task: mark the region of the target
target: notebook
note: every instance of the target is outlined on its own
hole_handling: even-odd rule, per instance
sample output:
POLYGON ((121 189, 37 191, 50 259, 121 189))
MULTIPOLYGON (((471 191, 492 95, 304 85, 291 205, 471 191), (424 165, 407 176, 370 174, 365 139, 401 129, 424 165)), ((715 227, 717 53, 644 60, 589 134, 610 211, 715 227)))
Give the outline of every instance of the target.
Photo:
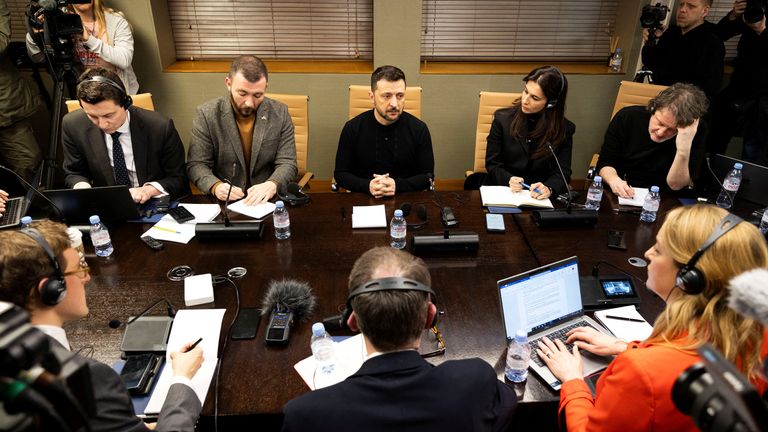
POLYGON ((508 186, 481 186, 480 190, 483 207, 532 207, 553 208, 552 202, 548 199, 536 199, 531 197, 529 190, 522 190, 519 192, 512 192, 508 186))
MULTIPOLYGON (((539 376, 554 390, 559 390, 561 385, 536 353, 535 349, 538 345, 538 340, 545 336, 565 340, 564 334, 573 327, 590 326, 606 334, 611 333, 594 320, 583 314, 577 257, 575 256, 498 281, 497 286, 499 291, 501 310, 507 341, 511 341, 519 328, 528 332, 531 349, 530 369, 539 376)), ((603 369, 610 363, 612 357, 597 356, 585 351, 581 351, 585 377, 603 369)))
POLYGON ((62 212, 68 224, 89 224, 89 216, 98 214, 103 222, 122 222, 140 217, 139 210, 132 198, 127 186, 106 186, 78 189, 70 189, 50 190, 43 192, 62 212))

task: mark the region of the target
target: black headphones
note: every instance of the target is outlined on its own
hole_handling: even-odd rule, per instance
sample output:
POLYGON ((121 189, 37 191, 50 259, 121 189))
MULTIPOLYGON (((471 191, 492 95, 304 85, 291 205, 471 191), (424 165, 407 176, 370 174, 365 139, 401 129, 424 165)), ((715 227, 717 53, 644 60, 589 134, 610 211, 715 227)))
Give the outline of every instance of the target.
POLYGON ((744 220, 739 217, 730 213, 718 223, 715 229, 684 266, 678 272, 676 278, 676 286, 680 288, 684 293, 692 295, 700 294, 704 289, 706 285, 706 279, 704 273, 695 267, 696 264, 703 254, 720 238, 744 220))
POLYGON ((43 286, 40 293, 43 304, 50 306, 54 306, 62 301, 66 294, 66 283, 59 264, 49 244, 40 233, 40 232, 33 228, 23 228, 20 232, 36 241, 45 252, 53 268, 53 272, 43 286))
MULTIPOLYGON (((407 228, 415 230, 422 230, 427 223, 427 214, 426 207, 422 204, 416 204, 416 210, 415 212, 420 222, 407 222, 407 228)), ((413 207, 410 202, 404 202, 400 208, 403 213, 403 217, 406 218, 410 215, 413 207)))
POLYGON ((561 97, 564 90, 565 78, 561 71, 556 67, 552 66, 551 69, 557 72, 560 80, 560 89, 557 96, 553 99, 549 100, 544 109, 550 109, 556 107, 559 102, 560 97, 561 97))
POLYGON ((113 80, 109 78, 99 75, 95 75, 81 81, 78 85, 78 88, 85 83, 93 82, 98 83, 103 83, 111 86, 119 90, 122 96, 122 99, 119 104, 122 107, 126 110, 131 107, 133 102, 131 97, 124 88, 124 87, 113 80))
MULTIPOLYGON (((411 279, 400 277, 388 277, 369 281, 357 287, 351 291, 347 299, 345 309, 342 315, 342 325, 346 326, 346 324, 353 311, 351 300, 355 297, 365 293, 384 291, 394 291, 398 290, 409 291, 417 291, 429 293, 433 304, 437 305, 437 298, 435 292, 429 287, 417 281, 411 279)), ((431 328, 437 325, 439 313, 436 313, 433 321, 430 325, 431 328)))
POLYGON ((282 187, 278 188, 278 197, 287 204, 294 206, 299 206, 307 204, 311 202, 311 198, 301 190, 301 187, 297 183, 293 182, 287 185, 285 189, 281 188, 282 187))

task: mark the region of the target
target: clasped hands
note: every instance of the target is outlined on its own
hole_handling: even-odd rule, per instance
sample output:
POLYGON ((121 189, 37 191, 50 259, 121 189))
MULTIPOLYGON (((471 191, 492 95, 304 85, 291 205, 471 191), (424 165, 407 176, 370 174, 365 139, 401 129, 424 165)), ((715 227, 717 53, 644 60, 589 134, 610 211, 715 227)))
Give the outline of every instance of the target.
POLYGON ((271 181, 266 182, 251 186, 247 191, 247 196, 239 186, 232 186, 228 183, 222 182, 217 185, 214 190, 214 194, 220 201, 225 201, 229 198, 230 201, 238 200, 244 197, 244 205, 256 205, 268 202, 277 192, 277 185, 271 181), (231 186, 231 194, 229 190, 231 186))
MULTIPOLYGON (((545 199, 551 196, 551 189, 539 181, 530 185, 530 194, 532 198, 537 199, 545 199)), ((512 176, 509 181, 509 185, 510 189, 514 192, 518 192, 522 191, 523 187, 524 179, 521 177, 512 176)))
POLYGON ((388 173, 380 175, 378 174, 374 174, 372 179, 369 184, 369 193, 376 198, 380 198, 386 196, 395 196, 396 184, 395 179, 391 178, 388 173))
POLYGON ((581 348, 594 354, 602 356, 617 355, 627 349, 627 343, 622 340, 598 331, 589 327, 579 327, 568 331, 566 342, 574 344, 572 352, 568 351, 565 345, 559 340, 552 341, 546 337, 542 338, 538 343, 537 353, 553 374, 557 378, 563 383, 573 379, 583 379, 583 365, 580 352, 581 348))

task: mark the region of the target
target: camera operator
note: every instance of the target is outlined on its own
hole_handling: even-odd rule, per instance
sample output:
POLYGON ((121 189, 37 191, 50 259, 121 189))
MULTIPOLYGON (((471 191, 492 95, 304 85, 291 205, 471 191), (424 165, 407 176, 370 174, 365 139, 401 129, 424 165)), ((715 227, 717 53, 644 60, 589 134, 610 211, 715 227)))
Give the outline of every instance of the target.
POLYGON ((725 50, 723 43, 715 32, 715 25, 705 20, 710 10, 712 0, 681 0, 677 9, 676 24, 665 30, 655 30, 655 36, 659 38, 656 44, 648 43, 650 30, 643 28, 643 36, 642 61, 645 69, 652 70, 653 83, 666 86, 679 82, 691 83, 702 89, 711 101, 720 88, 722 79, 725 50))
POLYGON ((734 68, 729 84, 716 98, 713 115, 713 132, 708 143, 708 150, 711 154, 724 153, 731 138, 743 126, 743 142, 742 159, 764 166, 768 165, 768 31, 766 31, 766 12, 768 5, 767 0, 735 0, 733 9, 717 24, 718 33, 723 40, 727 40, 737 35, 741 35, 737 48, 737 55, 734 61, 734 68))
MULTIPOLYGON (((132 66, 132 61, 134 50, 134 42, 131 27, 121 12, 105 7, 102 0, 92 0, 88 3, 78 4, 71 4, 66 7, 68 13, 77 14, 81 18, 83 30, 81 35, 76 36, 74 50, 75 62, 86 69, 98 66, 113 70, 121 79, 129 94, 136 94, 140 88, 132 66)), ((44 62, 44 54, 29 32, 26 39, 28 53, 34 62, 44 62)))
MULTIPOLYGON (((52 343, 70 350, 66 333, 62 326, 67 322, 83 318, 89 313, 85 285, 90 281, 89 267, 81 267, 78 252, 71 246, 65 225, 45 220, 31 223, 31 229, 0 231, 0 301, 6 301, 26 309, 30 316, 30 323, 49 336, 52 343)), ((92 379, 96 415, 89 419, 90 428, 93 432, 102 431, 123 431, 137 432, 150 430, 136 415, 128 392, 116 372, 110 366, 85 357, 92 379)), ((201 366, 203 359, 202 349, 189 343, 181 352, 172 352, 171 359, 174 379, 155 427, 156 431, 193 431, 201 406, 200 402, 193 389, 191 380, 201 366)))
POLYGON ((30 118, 38 109, 38 99, 36 90, 21 76, 7 53, 11 35, 10 14, 6 0, 0 0, 0 163, 8 165, 10 169, 29 181, 33 179, 35 170, 41 159, 41 152, 32 130, 30 118))

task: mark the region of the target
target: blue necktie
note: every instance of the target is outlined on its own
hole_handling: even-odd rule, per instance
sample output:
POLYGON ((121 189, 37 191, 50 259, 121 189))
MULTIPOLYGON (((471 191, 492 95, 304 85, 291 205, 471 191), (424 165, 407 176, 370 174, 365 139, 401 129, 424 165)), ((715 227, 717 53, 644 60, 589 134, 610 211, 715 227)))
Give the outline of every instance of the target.
POLYGON ((124 185, 131 187, 132 185, 129 176, 122 147, 119 140, 121 133, 117 131, 111 134, 113 149, 112 148, 113 156, 113 166, 116 185, 124 185))

